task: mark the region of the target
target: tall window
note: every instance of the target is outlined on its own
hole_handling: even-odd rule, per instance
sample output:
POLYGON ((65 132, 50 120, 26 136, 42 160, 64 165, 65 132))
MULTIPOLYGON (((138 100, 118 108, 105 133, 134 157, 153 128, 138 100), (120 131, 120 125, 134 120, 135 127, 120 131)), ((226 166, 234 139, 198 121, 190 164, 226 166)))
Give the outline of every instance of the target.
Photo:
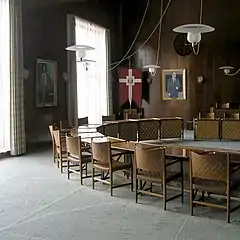
POLYGON ((9 7, 9 0, 0 0, 0 153, 6 152, 10 150, 10 30, 9 7))
POLYGON ((76 17, 75 21, 76 31, 76 44, 87 45, 95 48, 95 50, 87 51, 86 59, 94 60, 97 62, 90 62, 87 67, 85 63, 81 62, 77 62, 77 82, 78 104, 78 118, 89 116, 89 123, 96 124, 101 123, 102 119, 102 115, 107 115, 108 113, 108 54, 107 50, 108 36, 107 30, 97 25, 91 23, 87 21, 76 17))

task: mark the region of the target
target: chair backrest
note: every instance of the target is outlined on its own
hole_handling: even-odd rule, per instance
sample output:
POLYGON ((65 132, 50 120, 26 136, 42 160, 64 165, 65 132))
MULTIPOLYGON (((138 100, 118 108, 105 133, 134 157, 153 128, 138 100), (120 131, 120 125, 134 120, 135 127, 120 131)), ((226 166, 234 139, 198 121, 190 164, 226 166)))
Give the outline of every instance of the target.
POLYGON ((154 140, 158 139, 159 135, 159 121, 153 120, 143 120, 138 122, 138 141, 150 140, 154 140))
POLYGON ((137 109, 124 109, 123 112, 124 119, 127 119, 127 117, 129 114, 136 115, 137 115, 137 109))
POLYGON ((52 143, 54 143, 54 139, 53 130, 54 129, 53 125, 49 125, 49 129, 52 141, 52 143))
POLYGON ((119 122, 118 127, 119 134, 119 138, 122 139, 129 141, 135 141, 137 140, 138 130, 138 121, 122 121, 124 122, 119 122))
POLYGON ((53 130, 53 134, 55 143, 57 148, 60 148, 61 146, 61 137, 60 130, 53 130))
POLYGON ((80 157, 81 155, 81 137, 75 136, 76 137, 67 136, 66 139, 67 152, 68 154, 80 157))
POLYGON ((113 121, 117 120, 116 119, 116 118, 115 114, 111 114, 113 115, 106 116, 102 116, 102 122, 113 121))
POLYGON ((130 113, 126 113, 125 119, 127 120, 130 119, 140 119, 141 118, 141 114, 140 113, 134 114, 130 113))
POLYGON ((78 126, 85 125, 89 124, 88 123, 88 117, 84 117, 82 118, 78 118, 78 126))
POLYGON ((230 116, 231 119, 239 120, 239 113, 232 113, 230 116))
POLYGON ((135 157, 136 171, 141 170, 149 172, 156 172, 162 175, 164 169, 165 161, 165 149, 160 147, 151 146, 146 144, 142 144, 138 143, 140 144, 136 144, 135 149, 135 157))
POLYGON ((198 178, 203 179, 220 181, 227 182, 228 177, 229 161, 229 156, 227 153, 211 152, 205 152, 201 153, 191 152, 190 157, 190 171, 191 171, 190 175, 194 178, 198 178))
POLYGON ((93 163, 96 162, 100 163, 101 164, 109 166, 109 165, 111 161, 111 142, 94 142, 94 140, 93 138, 91 145, 92 153, 92 157, 93 163))

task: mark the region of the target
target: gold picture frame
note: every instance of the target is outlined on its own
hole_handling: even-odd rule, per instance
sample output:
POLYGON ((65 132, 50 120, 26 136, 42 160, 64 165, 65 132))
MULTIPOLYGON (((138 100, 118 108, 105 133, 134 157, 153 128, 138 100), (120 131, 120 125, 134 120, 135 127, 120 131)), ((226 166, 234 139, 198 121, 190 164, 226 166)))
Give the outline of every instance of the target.
POLYGON ((186 88, 186 69, 163 69, 162 72, 162 99, 165 100, 185 100, 187 99, 186 88))

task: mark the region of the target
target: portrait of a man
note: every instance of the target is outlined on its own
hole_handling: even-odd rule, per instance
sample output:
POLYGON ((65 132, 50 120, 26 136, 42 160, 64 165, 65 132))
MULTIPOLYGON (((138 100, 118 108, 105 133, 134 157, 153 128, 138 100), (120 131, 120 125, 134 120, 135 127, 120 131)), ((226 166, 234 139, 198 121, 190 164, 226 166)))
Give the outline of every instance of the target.
POLYGON ((186 82, 185 69, 177 69, 175 70, 163 70, 162 79, 162 92, 163 100, 185 100, 186 98, 186 82))
POLYGON ((40 60, 37 60, 37 76, 36 97, 36 103, 37 107, 41 107, 56 106, 57 104, 57 92, 56 77, 57 71, 56 67, 56 62, 50 61, 42 60, 38 59, 40 60))

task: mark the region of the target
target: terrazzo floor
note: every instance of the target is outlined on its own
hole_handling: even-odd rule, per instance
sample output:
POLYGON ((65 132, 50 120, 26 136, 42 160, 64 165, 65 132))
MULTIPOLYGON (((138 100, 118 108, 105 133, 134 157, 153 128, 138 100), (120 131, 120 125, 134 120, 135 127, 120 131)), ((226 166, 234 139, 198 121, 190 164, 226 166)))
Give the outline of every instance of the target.
MULTIPOLYGON (((232 223, 226 224, 226 216, 225 211, 206 208, 196 208, 194 217, 189 216, 188 193, 185 194, 185 201, 183 205, 178 199, 171 202, 167 205, 168 211, 162 211, 162 199, 140 196, 139 204, 135 204, 135 193, 130 191, 129 186, 113 190, 115 196, 111 197, 107 186, 100 183, 96 185, 96 190, 91 189, 91 179, 84 180, 84 186, 80 185, 76 175, 71 181, 67 180, 66 173, 60 174, 59 170, 52 161, 51 150, 45 149, 40 150, 20 157, 0 159, 0 240, 72 240, 91 239, 106 240, 110 239, 119 240, 125 239, 138 240, 144 239, 181 240, 227 240, 240 240, 240 211, 232 213, 232 223)), ((123 177, 118 176, 117 181, 122 181, 123 177)))

